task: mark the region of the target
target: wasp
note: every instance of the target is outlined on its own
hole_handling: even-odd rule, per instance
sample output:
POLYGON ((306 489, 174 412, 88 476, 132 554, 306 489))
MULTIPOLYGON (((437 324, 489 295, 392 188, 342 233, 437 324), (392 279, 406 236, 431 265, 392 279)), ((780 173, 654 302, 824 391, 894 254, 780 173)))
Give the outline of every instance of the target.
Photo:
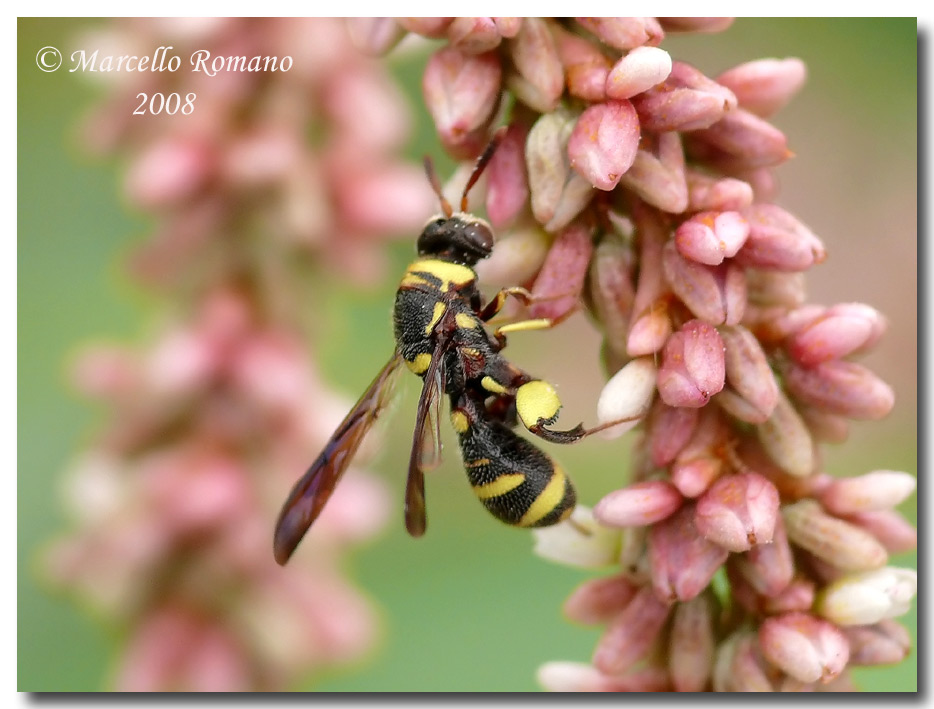
POLYGON ((426 173, 443 211, 429 220, 417 240, 417 259, 408 266, 397 290, 393 311, 395 350, 304 475, 296 483, 281 510, 274 534, 274 554, 278 563, 285 564, 330 497, 362 441, 391 398, 395 375, 404 365, 424 381, 417 406, 405 494, 405 527, 412 537, 421 537, 426 528, 424 472, 440 462, 440 411, 443 395, 449 397, 451 422, 457 434, 467 475, 475 495, 496 518, 515 527, 549 526, 567 518, 576 506, 576 492, 566 473, 547 455, 513 430, 519 423, 545 441, 570 444, 607 426, 587 430, 580 425, 565 431, 552 429, 561 405, 554 387, 514 366, 503 355, 507 332, 552 327, 548 319, 531 319, 502 325, 490 335, 485 324, 501 310, 510 295, 529 305, 534 297, 523 288, 501 289, 484 305, 473 266, 490 255, 495 241, 489 223, 469 213, 467 195, 488 163, 506 131, 500 130, 479 158, 463 192, 460 211, 455 213, 443 194, 429 157, 425 159, 426 173))

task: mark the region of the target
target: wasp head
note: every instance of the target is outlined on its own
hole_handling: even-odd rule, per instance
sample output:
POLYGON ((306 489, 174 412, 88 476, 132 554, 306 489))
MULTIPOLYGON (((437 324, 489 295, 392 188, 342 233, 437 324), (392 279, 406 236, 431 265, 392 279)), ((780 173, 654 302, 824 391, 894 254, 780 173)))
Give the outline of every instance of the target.
POLYGON ((456 213, 449 217, 440 216, 432 218, 426 225, 418 239, 417 245, 418 255, 432 257, 472 267, 481 260, 487 258, 491 253, 494 243, 492 230, 488 223, 477 217, 464 213, 456 213))

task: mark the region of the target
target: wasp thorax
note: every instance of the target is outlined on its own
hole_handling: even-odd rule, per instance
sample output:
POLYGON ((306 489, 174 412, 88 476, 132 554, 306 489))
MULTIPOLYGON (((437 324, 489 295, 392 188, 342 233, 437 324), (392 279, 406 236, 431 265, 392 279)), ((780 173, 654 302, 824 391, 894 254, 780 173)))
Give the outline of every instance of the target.
POLYGON ((492 230, 488 223, 482 219, 466 213, 458 213, 449 218, 441 216, 431 219, 424 228, 417 242, 417 248, 419 256, 431 256, 453 262, 471 266, 490 255, 494 242, 492 230))

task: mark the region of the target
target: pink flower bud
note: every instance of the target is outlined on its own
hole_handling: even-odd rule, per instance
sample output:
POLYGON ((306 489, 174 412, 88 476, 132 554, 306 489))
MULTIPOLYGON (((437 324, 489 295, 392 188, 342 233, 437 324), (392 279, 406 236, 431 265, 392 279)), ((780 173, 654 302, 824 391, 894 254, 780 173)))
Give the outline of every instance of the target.
POLYGON ((777 516, 774 525, 772 542, 768 544, 758 544, 744 554, 732 557, 731 561, 736 569, 758 594, 768 597, 775 596, 783 591, 792 580, 795 569, 792 552, 781 516, 777 516))
POLYGON ((590 183, 571 168, 567 150, 568 142, 574 123, 570 115, 560 110, 540 116, 531 129, 526 144, 526 156, 532 212, 536 219, 551 233, 566 226, 580 213, 593 197, 594 191, 590 183))
POLYGON ((697 424, 689 441, 680 451, 670 470, 672 482, 685 497, 696 497, 703 493, 720 474, 723 468, 722 448, 726 443, 728 432, 721 415, 715 408, 704 408, 698 412, 697 424))
POLYGON ((843 571, 863 571, 883 567, 889 559, 886 550, 871 534, 856 526, 825 513, 815 500, 804 499, 782 508, 782 514, 789 540, 824 561, 843 571))
POLYGON ((447 35, 450 45, 464 52, 472 54, 478 54, 493 50, 501 43, 502 37, 492 18, 486 17, 458 17, 453 20, 446 30, 447 35))
POLYGON ((891 555, 913 550, 917 547, 917 529, 910 522, 897 512, 890 510, 863 512, 847 517, 848 521, 872 534, 885 548, 891 555))
POLYGON ((912 601, 917 591, 917 573, 912 569, 886 567, 879 569, 846 575, 834 581, 822 590, 816 606, 816 613, 841 626, 866 625, 905 614, 910 610, 912 601))
POLYGON ((424 99, 445 149, 454 157, 463 159, 476 156, 487 143, 487 129, 500 99, 502 72, 498 55, 494 52, 477 55, 468 54, 447 46, 435 52, 430 58, 424 72, 422 82, 424 99))
POLYGON ((654 525, 649 529, 648 547, 653 586, 659 597, 674 601, 686 601, 695 597, 707 586, 717 569, 726 561, 728 554, 727 550, 705 539, 697 530, 693 521, 695 510, 693 504, 684 504, 677 513, 654 525))
POLYGON ((408 31, 430 38, 439 38, 443 37, 448 27, 455 18, 409 17, 411 18, 396 18, 397 22, 408 31))
POLYGON ((796 611, 806 612, 812 608, 815 597, 815 584, 812 580, 800 578, 792 581, 779 593, 769 598, 765 599, 762 605, 762 610, 767 614, 778 614, 796 611))
POLYGON ((751 186, 742 180, 730 177, 722 177, 710 175, 688 167, 686 173, 688 192, 688 206, 685 211, 697 212, 702 211, 733 211, 745 209, 753 203, 753 191, 751 186))
POLYGON ((157 209, 176 205, 192 197, 206 185, 216 167, 216 160, 210 145, 202 138, 180 135, 173 138, 153 143, 133 161, 126 177, 125 192, 130 200, 144 209, 157 209))
POLYGON ((843 516, 863 512, 885 510, 896 506, 909 497, 915 490, 916 480, 914 476, 904 472, 880 470, 860 476, 836 479, 823 490, 818 498, 821 503, 830 513, 843 516))
POLYGON ((663 400, 671 406, 702 407, 715 394, 722 390, 725 379, 724 346, 722 340, 714 327, 701 320, 691 320, 669 338, 663 351, 662 364, 658 373, 658 390, 663 400))
POLYGON ((827 310, 820 316, 795 333, 788 344, 788 351, 797 362, 806 367, 811 366, 834 359, 843 358, 855 352, 866 349, 879 340, 886 327, 885 321, 879 312, 868 306, 856 303, 835 305, 827 310))
POLYGON ((651 17, 601 18, 591 18, 577 17, 577 23, 600 39, 604 43, 611 47, 622 50, 629 50, 645 45, 658 45, 664 37, 664 33, 656 18, 651 17))
POLYGON ((571 662, 547 662, 538 669, 537 680, 547 691, 558 692, 664 692, 670 689, 666 673, 658 668, 648 667, 628 672, 624 675, 609 676, 588 664, 571 662))
POLYGON ((660 84, 634 97, 633 104, 644 130, 654 132, 677 131, 694 131, 712 126, 736 107, 736 98, 729 89, 721 86, 693 67, 682 62, 674 61, 668 78, 660 84))
POLYGON ((616 187, 622 176, 630 167, 635 159, 640 137, 639 120, 631 104, 624 100, 614 100, 590 106, 579 117, 570 136, 567 147, 571 166, 594 187, 608 191, 616 187))
POLYGON ((507 44, 515 71, 507 75, 506 83, 519 100, 540 113, 548 113, 555 109, 564 87, 564 73, 556 45, 547 22, 540 18, 526 17, 523 21, 516 36, 507 44))
POLYGON ((743 213, 750 225, 750 233, 743 247, 736 255, 736 260, 739 265, 786 271, 803 271, 824 260, 826 254, 822 243, 807 227, 786 211, 772 204, 755 204, 743 213))
POLYGON ((602 431, 600 435, 607 439, 614 439, 635 427, 648 412, 655 394, 655 387, 657 372, 653 359, 649 357, 640 357, 632 360, 619 370, 606 384, 600 394, 597 405, 597 420, 599 425, 626 419, 632 420, 620 423, 602 431))
POLYGON ((654 466, 661 467, 666 466, 673 462, 691 438, 697 425, 698 417, 698 408, 671 407, 658 400, 651 413, 649 423, 646 427, 647 443, 651 462, 654 466))
POLYGON ((775 406, 770 417, 764 422, 756 427, 758 438, 771 460, 785 472, 791 475, 802 477, 810 475, 814 472, 815 462, 814 445, 807 427, 789 400, 780 391, 775 406))
POLYGON ((681 692, 700 692, 705 690, 710 679, 714 662, 715 642, 711 604, 710 600, 705 593, 685 603, 679 603, 675 608, 671 630, 668 657, 669 672, 674 690, 681 692))
POLYGON ((725 346, 725 364, 726 378, 729 389, 737 395, 749 407, 742 419, 750 423, 762 423, 770 417, 777 403, 779 393, 773 372, 762 348, 755 336, 744 327, 738 325, 731 327, 727 326, 720 329, 720 334, 725 346))
POLYGON ((702 212, 694 215, 680 224, 675 233, 675 242, 680 254, 686 258, 708 265, 719 265, 725 258, 734 256, 743 245, 749 233, 749 226, 745 219, 738 212, 702 212))
POLYGON ((595 625, 607 623, 626 608, 640 587, 621 573, 613 576, 591 579, 578 586, 564 603, 563 610, 569 619, 585 625, 595 625))
POLYGON ((708 539, 733 552, 747 551, 753 546, 771 543, 779 506, 779 497, 775 486, 763 477, 755 473, 740 473, 720 477, 696 502, 695 525, 700 533, 708 539))
POLYGON ((594 516, 602 523, 610 527, 648 526, 668 517, 678 509, 683 501, 682 496, 671 483, 661 480, 654 480, 634 483, 622 489, 611 492, 600 500, 594 508, 594 516))
POLYGON ((786 673, 803 682, 829 682, 844 669, 849 658, 849 648, 846 638, 840 630, 831 624, 805 613, 796 612, 768 618, 763 623, 759 631, 760 646, 765 657, 786 673))
POLYGON ((911 646, 911 637, 909 632, 902 626, 894 621, 886 619, 872 625, 849 627, 842 629, 850 645, 850 665, 867 666, 886 664, 897 664, 908 656, 911 646))
POLYGON ((631 356, 642 356, 656 353, 664 346, 672 332, 672 325, 665 302, 661 302, 656 306, 652 307, 633 322, 626 340, 625 353, 631 356))
POLYGON ((664 81, 671 73, 672 61, 668 52, 657 47, 641 46, 630 51, 617 62, 607 76, 606 85, 606 95, 613 99, 628 99, 664 81))
POLYGON ((606 98, 606 84, 611 62, 591 41, 571 33, 556 25, 553 29, 557 48, 565 72, 568 91, 571 95, 589 102, 603 102, 606 98))
POLYGON ((523 18, 519 17, 493 17, 492 19, 501 36, 505 38, 513 38, 518 34, 523 22, 523 18))
POLYGON ((657 598, 651 586, 643 586, 634 596, 627 606, 610 624, 598 642, 593 657, 593 665, 603 673, 613 675, 621 674, 649 652, 669 615, 669 606, 657 598))
POLYGON ((510 125, 506 134, 486 168, 487 188, 486 204, 488 217, 493 227, 498 230, 512 224, 526 205, 529 195, 525 161, 525 145, 529 128, 522 123, 517 122, 510 125))
POLYGON ((761 117, 767 117, 778 111, 798 92, 805 82, 807 72, 805 64, 799 58, 782 59, 764 59, 747 62, 728 70, 716 78, 717 82, 733 91, 743 108, 761 117))
POLYGON ((745 279, 742 270, 730 262, 715 266, 708 266, 686 259, 678 253, 675 244, 672 240, 666 244, 662 252, 662 264, 665 277, 674 292, 685 304, 695 316, 713 325, 724 324, 737 324, 742 318, 745 309, 746 297, 745 279))
POLYGON ((654 141, 652 134, 644 135, 631 166, 621 178, 620 184, 660 210, 672 213, 681 213, 687 208, 687 191, 684 156, 679 135, 674 132, 660 133, 654 141))
POLYGON ((784 372, 786 385, 793 396, 804 403, 825 411, 855 419, 877 420, 887 415, 894 405, 894 393, 888 385, 863 366, 852 362, 832 360, 810 368, 791 366, 784 372))
POLYGON ((707 128, 692 133, 692 145, 699 143, 711 147, 730 157, 736 164, 740 164, 746 168, 769 167, 782 163, 790 156, 785 135, 771 124, 752 113, 737 107, 707 128))
POLYGON ((376 18, 350 17, 344 19, 352 42, 361 51, 372 56, 382 56, 390 50, 405 36, 406 30, 392 18, 376 18))
POLYGON ((587 294, 591 312, 602 326, 609 348, 618 355, 625 355, 629 320, 635 295, 635 288, 633 282, 634 255, 631 246, 612 236, 607 236, 600 240, 594 251, 591 261, 587 282, 588 286, 587 294))
POLYGON ((579 222, 575 222, 563 229, 556 237, 548 253, 532 288, 532 294, 538 301, 530 307, 531 318, 548 318, 554 321, 563 319, 578 306, 593 249, 591 237, 591 229, 579 222))

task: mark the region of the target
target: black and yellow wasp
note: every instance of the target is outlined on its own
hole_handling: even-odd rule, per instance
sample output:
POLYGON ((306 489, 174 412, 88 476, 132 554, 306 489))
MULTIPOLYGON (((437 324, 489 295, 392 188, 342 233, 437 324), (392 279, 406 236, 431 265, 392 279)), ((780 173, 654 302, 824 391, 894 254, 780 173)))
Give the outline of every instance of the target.
POLYGON ((504 132, 499 131, 478 161, 462 195, 460 212, 455 213, 443 195, 429 158, 424 161, 428 178, 441 203, 443 213, 428 221, 417 241, 418 259, 408 266, 395 296, 393 319, 396 347, 393 355, 342 422, 316 460, 292 490, 281 511, 274 535, 275 560, 284 565, 325 505, 363 439, 391 397, 393 377, 403 364, 424 380, 418 404, 405 493, 405 525, 411 536, 422 536, 426 527, 424 472, 440 461, 439 413, 443 393, 449 396, 452 424, 457 433, 468 478, 477 497, 494 516, 508 524, 521 527, 549 526, 567 518, 576 504, 576 493, 568 477, 546 454, 512 430, 519 420, 531 433, 554 443, 571 443, 599 429, 586 430, 580 425, 569 431, 551 430, 561 404, 553 386, 516 368, 501 354, 509 331, 550 327, 549 320, 527 320, 501 326, 491 336, 484 324, 501 310, 510 294, 529 304, 531 295, 521 287, 501 290, 484 306, 473 267, 492 252, 494 239, 490 225, 467 212, 467 195, 491 158, 504 132))

